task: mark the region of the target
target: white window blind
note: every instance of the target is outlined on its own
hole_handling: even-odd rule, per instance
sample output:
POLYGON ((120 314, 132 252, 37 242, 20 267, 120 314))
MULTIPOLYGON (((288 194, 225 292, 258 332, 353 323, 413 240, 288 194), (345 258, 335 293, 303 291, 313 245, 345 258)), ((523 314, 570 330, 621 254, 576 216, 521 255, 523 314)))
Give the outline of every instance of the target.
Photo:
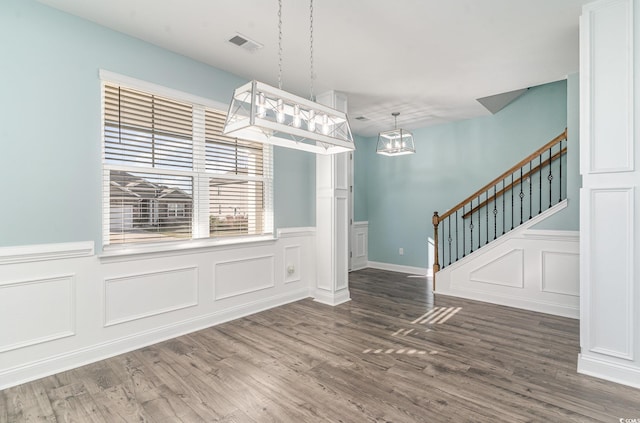
POLYGON ((224 112, 193 102, 174 99, 108 82, 103 82, 103 236, 105 245, 199 238, 262 235, 272 233, 271 168, 270 146, 223 136, 222 129, 226 117, 224 112))

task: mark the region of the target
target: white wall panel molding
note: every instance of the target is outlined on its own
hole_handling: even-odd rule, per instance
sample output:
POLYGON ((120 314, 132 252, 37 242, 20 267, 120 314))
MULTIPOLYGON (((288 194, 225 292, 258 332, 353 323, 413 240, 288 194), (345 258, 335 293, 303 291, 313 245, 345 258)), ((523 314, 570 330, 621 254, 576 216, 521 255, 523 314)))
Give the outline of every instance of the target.
POLYGON ((516 288, 524 288, 524 250, 520 248, 514 248, 498 255, 487 260, 483 260, 478 267, 472 269, 469 273, 469 280, 474 282, 505 286, 516 288))
POLYGON ((75 335, 76 313, 76 300, 75 275, 71 274, 37 279, 9 282, 0 282, 0 328, 0 353, 27 347, 68 337, 75 335))
POLYGON ((16 264, 33 262, 75 258, 93 256, 94 254, 94 242, 90 241, 84 242, 62 243, 20 246, 4 247, 0 247, 0 265, 16 264))
POLYGON ((584 264, 592 280, 608 282, 590 285, 591 301, 588 307, 591 319, 588 349, 593 352, 630 360, 634 359, 633 349, 634 343, 634 239, 634 187, 607 188, 585 189, 589 199, 589 235, 590 246, 589 257, 596 259, 584 264), (602 252, 602 246, 615 246, 615 250, 602 252))
POLYGON ((627 172, 634 170, 634 70, 633 50, 634 44, 633 0, 596 1, 584 7, 581 22, 581 149, 583 153, 581 160, 581 173, 588 174, 627 172))
POLYGON ((104 326, 106 327, 192 307, 198 305, 198 267, 190 266, 109 278, 104 280, 104 326))
POLYGON ((362 222, 354 222, 353 227, 353 238, 351 246, 352 252, 351 270, 354 271, 367 267, 368 257, 368 222, 364 221, 362 222))
POLYGON ((238 306, 222 309, 159 327, 153 327, 145 331, 135 333, 122 337, 80 347, 55 356, 48 355, 39 360, 32 361, 8 368, 0 368, 0 390, 59 372, 74 368, 176 337, 275 307, 300 300, 308 297, 308 290, 306 287, 267 297, 258 300, 244 303, 238 306))
POLYGON ((578 360, 578 372, 638 387, 640 379, 640 296, 638 281, 640 270, 640 251, 636 247, 640 241, 640 201, 638 188, 640 184, 640 150, 636 147, 640 139, 640 110, 635 106, 640 99, 640 87, 634 80, 640 55, 640 0, 603 0, 585 4, 580 23, 580 151, 580 167, 582 182, 580 210, 581 252, 580 266, 581 286, 581 353, 578 360))
POLYGON ((472 299, 573 318, 579 318, 579 292, 580 279, 576 263, 579 252, 579 245, 574 231, 541 231, 524 228, 517 228, 439 272, 436 276, 436 294, 472 299))
POLYGON ((287 236, 268 242, 253 242, 231 247, 202 248, 99 259, 94 256, 15 263, 0 268, 3 277, 0 283, 0 322, 19 322, 8 329, 0 323, 0 389, 52 374, 286 303, 310 297, 316 287, 315 232, 314 228, 291 228, 287 236), (296 265, 298 274, 286 280, 285 263, 299 258, 300 263, 296 265))
POLYGON ((216 301, 275 287, 275 277, 274 254, 216 262, 214 265, 214 298, 216 301))
POLYGON ((579 297, 579 286, 572 282, 579 279, 579 265, 580 257, 579 253, 574 252, 554 251, 543 250, 541 253, 542 270, 541 291, 545 292, 579 297))
POLYGON ((283 268, 284 278, 284 283, 286 284, 301 281, 301 245, 290 245, 284 247, 284 264, 283 268))

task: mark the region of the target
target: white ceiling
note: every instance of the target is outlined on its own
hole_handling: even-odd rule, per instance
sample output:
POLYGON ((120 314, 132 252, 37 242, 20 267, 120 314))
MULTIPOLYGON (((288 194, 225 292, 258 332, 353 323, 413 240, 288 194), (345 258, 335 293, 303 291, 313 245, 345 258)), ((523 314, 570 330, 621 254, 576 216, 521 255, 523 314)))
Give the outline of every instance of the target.
MULTIPOLYGON (((490 114, 475 99, 562 79, 578 70, 578 21, 582 5, 591 0, 315 0, 314 5, 314 90, 316 94, 331 90, 341 91, 348 95, 350 120, 353 132, 363 135, 372 135, 393 126, 392 112, 399 111, 398 125, 408 129, 490 114), (366 116, 368 121, 355 120, 359 116, 366 116)), ((255 79, 277 86, 278 64, 277 0, 39 0, 43 3, 249 79, 255 79), (265 45, 252 54, 227 42, 237 32, 265 45)), ((309 1, 283 0, 283 88, 304 97, 309 97, 309 1)))

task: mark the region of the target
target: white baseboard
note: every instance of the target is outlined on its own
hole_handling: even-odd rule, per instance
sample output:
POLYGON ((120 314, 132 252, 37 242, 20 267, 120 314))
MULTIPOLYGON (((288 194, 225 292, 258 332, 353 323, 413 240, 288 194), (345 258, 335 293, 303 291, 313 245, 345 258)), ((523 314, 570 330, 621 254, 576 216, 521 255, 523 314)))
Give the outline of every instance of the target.
POLYGON ((343 303, 347 302, 351 300, 350 292, 347 288, 335 293, 335 295, 331 294, 326 291, 320 289, 316 289, 314 293, 314 301, 324 304, 332 306, 336 306, 343 303))
POLYGON ((405 273, 423 276, 431 276, 431 272, 426 268, 417 267, 400 265, 395 264, 378 262, 372 261, 368 261, 366 267, 383 270, 392 271, 394 272, 405 273))
POLYGON ((640 388, 640 368, 636 367, 627 366, 603 360, 583 354, 579 354, 577 372, 583 374, 595 377, 636 388, 640 388))
POLYGON ((462 291, 454 290, 449 290, 445 292, 436 289, 433 294, 461 298, 495 304, 554 315, 576 319, 579 319, 579 308, 566 305, 533 300, 520 297, 497 295, 493 293, 481 292, 476 292, 469 290, 462 291))
POLYGON ((305 288, 227 309, 220 312, 204 315, 162 327, 159 327, 111 341, 68 352, 42 360, 0 371, 0 390, 94 362, 105 359, 130 351, 213 326, 275 307, 304 299, 309 297, 309 290, 305 288))

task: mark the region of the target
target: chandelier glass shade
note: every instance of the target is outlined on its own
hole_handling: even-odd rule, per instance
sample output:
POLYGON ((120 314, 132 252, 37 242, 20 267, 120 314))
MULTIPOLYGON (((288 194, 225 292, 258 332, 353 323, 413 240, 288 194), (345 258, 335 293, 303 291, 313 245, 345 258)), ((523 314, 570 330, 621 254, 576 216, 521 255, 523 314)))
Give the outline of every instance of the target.
POLYGON ((346 114, 334 109, 289 93, 285 91, 254 80, 236 89, 229 108, 223 132, 227 135, 268 144, 322 154, 334 154, 355 150, 354 142, 346 114))
POLYGON ((416 153, 413 135, 411 132, 397 128, 397 116, 400 114, 396 112, 391 115, 393 115, 396 123, 394 129, 388 131, 380 132, 378 136, 378 140, 376 149, 376 153, 388 156, 396 156, 416 153))

